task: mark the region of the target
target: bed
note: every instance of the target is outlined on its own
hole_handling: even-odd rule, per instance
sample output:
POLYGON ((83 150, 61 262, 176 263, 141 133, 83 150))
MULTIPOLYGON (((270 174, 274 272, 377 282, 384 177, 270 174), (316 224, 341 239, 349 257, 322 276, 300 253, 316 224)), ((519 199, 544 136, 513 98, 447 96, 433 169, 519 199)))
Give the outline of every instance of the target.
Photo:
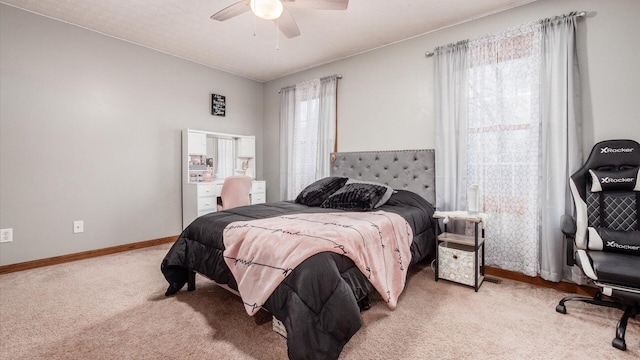
MULTIPOLYGON (((395 190, 388 200, 369 214, 302 204, 294 201, 273 202, 235 208, 199 217, 184 230, 162 261, 161 270, 169 284, 167 295, 172 295, 187 284, 189 290, 195 290, 195 272, 233 290, 246 289, 244 280, 237 281, 230 269, 238 265, 256 265, 255 259, 234 258, 228 254, 233 245, 225 237, 231 238, 229 232, 245 228, 252 224, 274 221, 279 217, 289 221, 301 221, 324 216, 334 216, 338 219, 355 216, 381 215, 385 218, 402 218, 410 238, 406 248, 410 255, 403 257, 400 251, 395 250, 393 261, 404 269, 414 264, 435 257, 437 225, 433 217, 435 197, 434 150, 406 150, 397 151, 335 153, 331 155, 331 177, 356 179, 363 182, 370 181, 387 185, 395 190), (230 248, 225 254, 225 241, 230 248)), ((343 253, 337 250, 320 252, 305 259, 292 269, 285 269, 283 277, 263 301, 246 301, 244 290, 240 291, 247 311, 250 315, 258 308, 264 308, 283 323, 287 333, 288 355, 290 359, 337 359, 343 347, 362 325, 360 302, 373 292, 388 294, 389 290, 380 289, 380 284, 367 274, 360 261, 341 249, 343 253)), ((270 230, 272 240, 284 235, 280 232, 270 230)), ((321 220, 324 225, 339 220, 321 220)), ((391 309, 396 302, 387 301, 391 309)))

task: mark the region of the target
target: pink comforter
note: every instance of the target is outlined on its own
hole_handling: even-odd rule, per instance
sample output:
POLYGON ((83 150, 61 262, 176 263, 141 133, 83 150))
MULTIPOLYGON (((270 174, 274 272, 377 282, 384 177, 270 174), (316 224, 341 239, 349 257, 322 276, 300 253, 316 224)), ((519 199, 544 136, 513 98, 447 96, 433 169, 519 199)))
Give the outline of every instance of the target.
POLYGON ((238 289, 249 315, 255 314, 284 278, 298 265, 306 259, 321 252, 329 251, 348 256, 369 280, 392 310, 396 307, 398 297, 404 288, 407 268, 411 260, 410 247, 413 237, 410 225, 399 215, 382 211, 375 212, 355 212, 296 214, 258 220, 235 222, 228 225, 224 230, 225 260, 238 284, 238 289))

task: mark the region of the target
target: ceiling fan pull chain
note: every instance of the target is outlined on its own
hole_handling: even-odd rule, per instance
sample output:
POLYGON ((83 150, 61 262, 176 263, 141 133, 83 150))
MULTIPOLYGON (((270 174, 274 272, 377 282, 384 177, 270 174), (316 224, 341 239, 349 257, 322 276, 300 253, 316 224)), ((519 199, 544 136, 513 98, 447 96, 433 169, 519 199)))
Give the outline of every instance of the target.
POLYGON ((255 21, 256 17, 252 15, 253 33, 254 38, 256 35, 256 19, 255 21))

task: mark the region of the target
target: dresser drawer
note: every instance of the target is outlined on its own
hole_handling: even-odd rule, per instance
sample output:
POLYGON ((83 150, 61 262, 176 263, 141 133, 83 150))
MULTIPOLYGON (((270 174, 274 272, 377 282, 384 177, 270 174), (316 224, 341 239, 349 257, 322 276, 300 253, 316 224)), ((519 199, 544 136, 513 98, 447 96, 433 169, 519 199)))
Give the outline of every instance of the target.
POLYGON ((265 203, 266 201, 266 195, 263 193, 255 193, 251 194, 251 204, 258 204, 265 203))
POLYGON ((198 184, 198 197, 219 196, 220 192, 221 185, 212 183, 210 184, 198 184))
POLYGON ((266 182, 264 181, 253 181, 252 186, 251 193, 254 194, 260 193, 263 194, 266 192, 266 182))
POLYGON ((198 212, 205 211, 215 211, 217 207, 217 198, 214 196, 210 197, 199 197, 197 201, 198 205, 198 212))

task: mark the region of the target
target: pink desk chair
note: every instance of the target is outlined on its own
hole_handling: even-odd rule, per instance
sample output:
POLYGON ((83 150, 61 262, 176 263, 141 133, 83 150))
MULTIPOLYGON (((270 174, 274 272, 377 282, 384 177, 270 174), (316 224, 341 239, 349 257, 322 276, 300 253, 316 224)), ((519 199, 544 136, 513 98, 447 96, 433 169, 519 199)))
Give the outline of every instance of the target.
POLYGON ((250 205, 250 192, 252 185, 252 177, 241 175, 233 176, 226 177, 221 190, 221 203, 218 203, 218 211, 240 206, 250 205))

